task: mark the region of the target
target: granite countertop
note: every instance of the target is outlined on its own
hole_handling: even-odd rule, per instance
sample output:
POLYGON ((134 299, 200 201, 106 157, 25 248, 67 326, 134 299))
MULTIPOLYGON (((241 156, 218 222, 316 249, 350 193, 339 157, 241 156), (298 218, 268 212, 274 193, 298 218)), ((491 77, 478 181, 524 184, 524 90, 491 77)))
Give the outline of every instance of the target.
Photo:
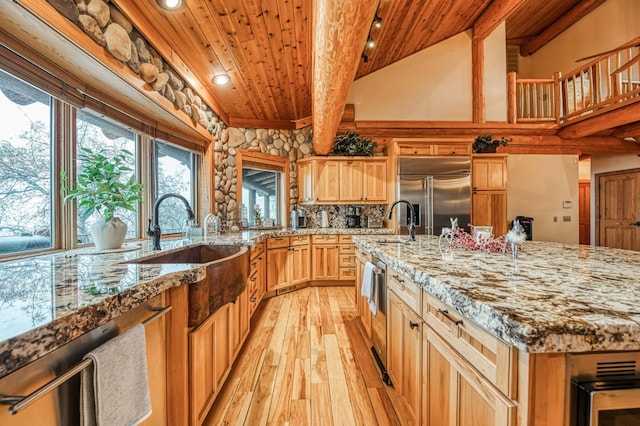
MULTIPOLYGON (((94 254, 96 249, 88 248, 31 257, 0 263, 0 378, 41 357, 87 332, 130 310, 170 288, 199 281, 205 277, 205 266, 196 264, 134 264, 126 263, 141 257, 159 253, 151 251, 150 240, 126 243, 122 250, 103 254, 94 254)), ((392 229, 326 228, 308 228, 299 230, 279 229, 230 233, 209 238, 162 240, 162 252, 169 252, 191 244, 218 244, 251 245, 274 236, 325 234, 392 234, 392 229)))
POLYGON ((359 236, 354 238, 355 244, 382 260, 390 267, 412 279, 427 292, 449 305, 472 321, 496 336, 522 350, 530 352, 578 352, 608 350, 640 350, 640 252, 599 247, 528 241, 524 243, 516 261, 512 260, 511 254, 491 253, 455 249, 452 261, 443 261, 438 248, 438 237, 418 236, 415 242, 404 244, 381 244, 376 237, 359 236))

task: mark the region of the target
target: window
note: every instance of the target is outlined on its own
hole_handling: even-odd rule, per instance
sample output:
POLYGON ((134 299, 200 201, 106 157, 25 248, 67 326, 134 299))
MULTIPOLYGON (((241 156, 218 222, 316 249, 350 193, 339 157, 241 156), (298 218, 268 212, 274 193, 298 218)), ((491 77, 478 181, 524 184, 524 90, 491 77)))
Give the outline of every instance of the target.
POLYGON ((228 212, 228 218, 233 221, 241 218, 243 226, 255 227, 274 226, 286 226, 289 201, 288 195, 289 173, 289 161, 284 158, 249 151, 239 150, 237 160, 242 190, 238 203, 240 207, 239 212, 228 212))
MULTIPOLYGON (((89 110, 84 109, 77 112, 77 148, 89 148, 95 152, 102 151, 107 157, 125 149, 131 153, 136 153, 136 134, 130 130, 89 110)), ((88 216, 79 211, 77 218, 77 239, 79 244, 89 243, 93 242, 90 231, 91 225, 100 219, 96 212, 88 216)), ((137 214, 133 212, 120 210, 116 215, 128 225, 127 239, 138 237, 137 214)), ((137 166, 133 162, 130 166, 134 174, 137 166)), ((79 161, 76 169, 81 170, 83 164, 79 161)), ((130 178, 129 174, 126 179, 130 178)))
POLYGON ((0 255, 41 249, 50 248, 53 234, 52 223, 52 108, 53 100, 49 95, 0 70, 0 111, 2 111, 0 130, 0 255))
MULTIPOLYGON (((193 212, 197 211, 195 203, 196 197, 196 170, 197 156, 189 151, 163 142, 155 141, 154 168, 155 174, 154 179, 155 185, 154 200, 167 193, 173 193, 181 195, 188 200, 193 212)), ((187 215, 184 204, 176 198, 166 198, 159 207, 160 227, 163 235, 182 232, 186 225, 187 215)))

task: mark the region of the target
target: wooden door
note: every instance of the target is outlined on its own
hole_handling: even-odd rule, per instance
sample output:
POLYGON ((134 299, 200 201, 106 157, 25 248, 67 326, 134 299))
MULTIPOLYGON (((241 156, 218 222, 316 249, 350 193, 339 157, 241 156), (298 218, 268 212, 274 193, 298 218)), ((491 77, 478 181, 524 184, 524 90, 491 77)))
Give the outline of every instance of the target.
POLYGON ((266 266, 267 270, 266 274, 267 284, 267 291, 273 290, 281 286, 289 285, 289 247, 283 247, 281 248, 267 250, 266 259, 267 259, 266 266))
POLYGON ((590 180, 581 180, 579 183, 579 244, 590 245, 590 211, 590 180))
POLYGON ((339 280, 339 244, 314 244, 312 250, 312 280, 339 280))
POLYGON ((238 297, 235 302, 230 304, 229 323, 229 343, 230 359, 233 360, 240 350, 249 332, 249 309, 248 290, 246 289, 238 297))
POLYGON ((387 163, 386 159, 381 161, 365 161, 363 165, 363 196, 365 202, 372 202, 387 203, 387 163))
POLYGON ((475 226, 493 226, 493 233, 494 237, 506 234, 507 230, 507 195, 505 191, 474 191, 472 197, 472 224, 475 226))
POLYGON ((350 161, 341 161, 339 165, 340 186, 339 190, 340 194, 340 200, 350 202, 361 202, 363 199, 363 193, 362 189, 363 181, 363 165, 362 161, 350 161))
POLYGON ((339 162, 330 160, 317 160, 315 166, 315 175, 314 184, 315 201, 323 203, 330 202, 336 202, 340 200, 340 193, 339 162))
POLYGON ((310 281, 310 272, 311 258, 309 245, 304 245, 294 246, 290 248, 289 260, 290 268, 290 284, 296 284, 310 281))
POLYGON ((506 177, 507 173, 506 168, 506 158, 503 154, 502 156, 483 156, 483 158, 474 157, 472 161, 472 186, 474 190, 506 190, 506 177))
POLYGON ((431 342, 428 337, 428 333, 433 333, 424 325, 423 330, 422 375, 422 424, 429 426, 449 426, 452 424, 450 415, 451 407, 451 390, 454 384, 452 382, 451 365, 448 359, 431 342))
POLYGON ((597 175, 598 189, 598 245, 640 251, 640 169, 631 170, 597 175))
POLYGON ((311 161, 298 163, 298 199, 300 203, 306 203, 314 201, 313 192, 313 174, 312 170, 313 163, 311 161))
POLYGON ((402 340, 403 322, 402 301, 392 292, 387 290, 387 369, 395 388, 400 391, 402 380, 402 362, 403 358, 402 353, 403 347, 402 340))

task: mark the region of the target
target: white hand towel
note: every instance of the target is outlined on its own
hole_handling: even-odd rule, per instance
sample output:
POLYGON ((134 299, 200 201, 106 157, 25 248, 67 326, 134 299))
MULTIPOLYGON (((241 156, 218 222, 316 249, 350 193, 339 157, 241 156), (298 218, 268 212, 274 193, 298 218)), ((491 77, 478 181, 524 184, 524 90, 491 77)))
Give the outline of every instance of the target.
POLYGON ((362 282, 361 295, 366 298, 369 304, 370 309, 374 316, 377 315, 377 305, 375 302, 376 298, 374 296, 376 292, 374 276, 374 271, 376 267, 373 263, 367 262, 364 267, 362 282))
POLYGON ((147 369, 145 328, 143 324, 138 324, 90 352, 84 357, 92 359, 93 365, 83 370, 81 376, 81 422, 83 426, 130 426, 137 425, 151 415, 151 402, 149 390, 147 369))

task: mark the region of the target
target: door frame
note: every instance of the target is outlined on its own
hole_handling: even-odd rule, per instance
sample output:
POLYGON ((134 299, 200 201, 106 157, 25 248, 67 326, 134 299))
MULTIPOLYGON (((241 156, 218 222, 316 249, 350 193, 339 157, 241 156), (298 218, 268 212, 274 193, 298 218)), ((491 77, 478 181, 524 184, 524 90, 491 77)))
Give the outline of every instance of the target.
POLYGON ((605 177, 623 174, 636 173, 640 173, 640 168, 635 168, 631 169, 628 169, 594 174, 594 179, 597 184, 594 189, 595 201, 595 245, 600 247, 600 236, 601 232, 600 225, 600 196, 601 180, 605 177))

